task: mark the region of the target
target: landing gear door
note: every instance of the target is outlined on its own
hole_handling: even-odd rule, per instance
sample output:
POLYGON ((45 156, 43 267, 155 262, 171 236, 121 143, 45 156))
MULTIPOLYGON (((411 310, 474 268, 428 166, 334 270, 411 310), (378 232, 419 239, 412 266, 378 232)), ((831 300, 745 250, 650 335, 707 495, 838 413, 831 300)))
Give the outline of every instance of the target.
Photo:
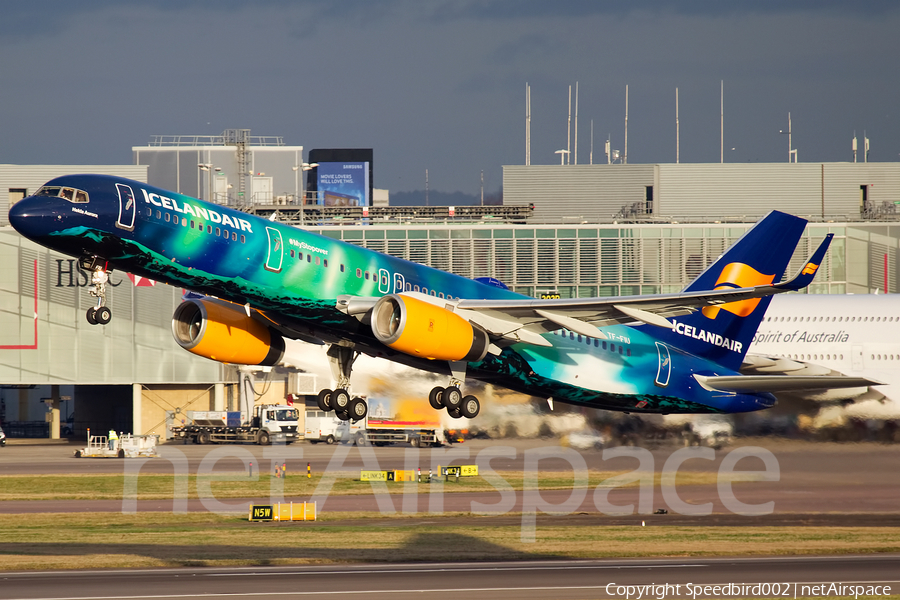
POLYGON ((117 227, 130 231, 134 229, 136 210, 136 204, 134 195, 132 189, 128 185, 117 183, 116 186, 118 192, 119 206, 118 218, 116 224, 117 227))
POLYGON ((658 353, 658 371, 655 380, 655 384, 660 387, 667 387, 668 385, 671 373, 671 359, 669 351, 666 345, 659 342, 655 342, 658 353))
POLYGON ((268 270, 276 273, 281 271, 283 259, 283 244, 280 230, 270 227, 266 227, 268 239, 268 249, 265 267, 268 270))

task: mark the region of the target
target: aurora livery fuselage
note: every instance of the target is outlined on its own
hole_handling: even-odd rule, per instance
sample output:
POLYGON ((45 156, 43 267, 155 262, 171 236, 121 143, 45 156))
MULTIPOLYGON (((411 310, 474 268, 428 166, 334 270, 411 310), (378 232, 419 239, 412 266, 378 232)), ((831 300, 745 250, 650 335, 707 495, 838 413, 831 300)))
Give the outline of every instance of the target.
MULTIPOLYGON (((54 179, 10 209, 10 221, 21 234, 49 248, 76 257, 97 273, 117 269, 185 288, 204 297, 188 297, 175 314, 173 329, 177 342, 193 352, 225 362, 261 365, 278 361, 285 337, 331 345, 330 357, 355 351, 462 379, 468 377, 559 402, 619 411, 664 413, 745 412, 773 406, 775 388, 764 381, 732 383, 772 294, 800 288, 811 281, 827 242, 792 284, 778 284, 805 226, 805 220, 781 213, 770 213, 680 294, 569 300, 537 300, 514 293, 501 285, 473 280, 131 180, 101 175, 71 175, 54 179)), ((87 318, 105 322, 96 311, 87 318)))

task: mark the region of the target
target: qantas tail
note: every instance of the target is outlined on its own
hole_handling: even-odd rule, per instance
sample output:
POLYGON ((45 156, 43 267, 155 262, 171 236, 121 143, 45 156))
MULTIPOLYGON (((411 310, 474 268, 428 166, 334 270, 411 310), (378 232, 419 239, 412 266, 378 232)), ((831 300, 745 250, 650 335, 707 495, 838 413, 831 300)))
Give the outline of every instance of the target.
MULTIPOLYGON (((687 292, 700 292, 708 290, 747 287, 772 284, 780 281, 806 226, 807 220, 773 210, 749 230, 732 246, 682 291, 687 292)), ((664 342, 694 355, 706 358, 733 370, 738 370, 772 297, 771 296, 706 307, 692 314, 669 319, 674 324, 671 330, 647 328, 647 332, 664 342)), ((825 250, 821 248, 803 271, 788 289, 797 289, 809 284, 825 250)))

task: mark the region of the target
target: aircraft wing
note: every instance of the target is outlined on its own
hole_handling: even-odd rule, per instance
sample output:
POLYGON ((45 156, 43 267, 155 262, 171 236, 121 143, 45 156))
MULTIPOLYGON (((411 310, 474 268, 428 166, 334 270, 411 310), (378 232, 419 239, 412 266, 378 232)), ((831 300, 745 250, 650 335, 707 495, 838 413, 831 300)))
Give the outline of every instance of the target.
POLYGON ((708 306, 719 306, 729 303, 761 298, 775 294, 802 289, 811 282, 832 239, 830 233, 795 277, 785 282, 743 288, 719 289, 685 293, 582 299, 542 300, 538 299, 492 300, 463 299, 456 303, 455 311, 481 326, 493 335, 512 341, 521 341, 541 345, 549 344, 538 335, 561 327, 589 337, 602 338, 606 337, 597 327, 637 321, 665 328, 672 328, 668 318, 689 314, 708 306))

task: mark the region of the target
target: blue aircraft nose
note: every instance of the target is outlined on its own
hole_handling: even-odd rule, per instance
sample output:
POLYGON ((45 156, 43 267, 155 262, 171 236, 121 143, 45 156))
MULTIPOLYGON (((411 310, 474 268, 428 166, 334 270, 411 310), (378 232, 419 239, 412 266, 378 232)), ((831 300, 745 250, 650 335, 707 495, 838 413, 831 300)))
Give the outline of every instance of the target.
POLYGON ((58 212, 51 207, 47 206, 46 199, 31 196, 23 199, 15 203, 9 210, 8 217, 11 225, 21 234, 30 239, 38 238, 46 234, 58 212))

